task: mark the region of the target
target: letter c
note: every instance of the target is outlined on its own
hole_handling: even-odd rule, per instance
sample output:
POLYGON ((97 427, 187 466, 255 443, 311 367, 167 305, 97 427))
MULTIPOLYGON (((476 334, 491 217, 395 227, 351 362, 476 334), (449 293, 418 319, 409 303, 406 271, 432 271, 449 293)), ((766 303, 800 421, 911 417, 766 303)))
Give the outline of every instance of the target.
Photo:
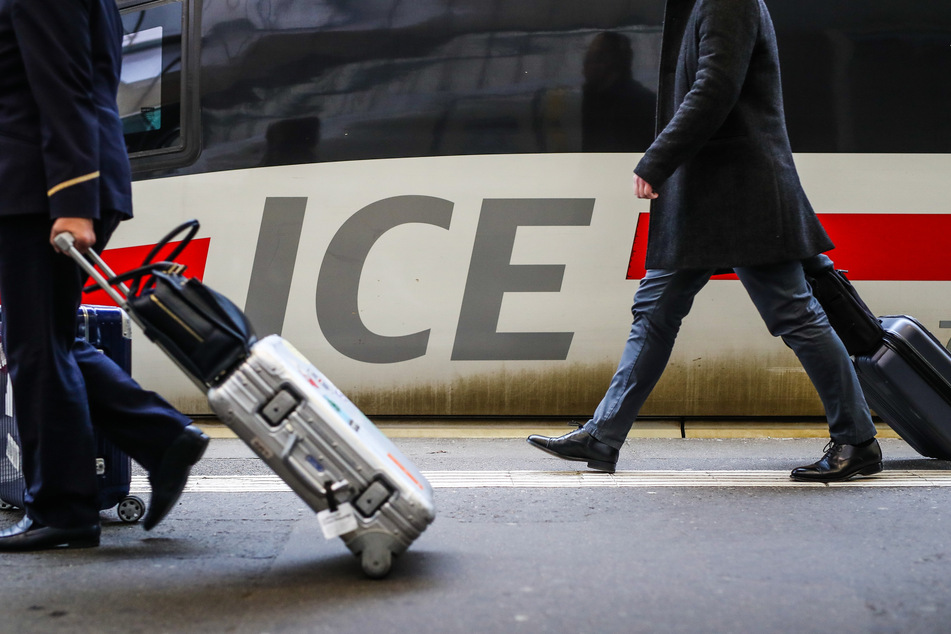
POLYGON ((371 332, 359 318, 358 291, 364 265, 371 249, 383 234, 400 225, 414 223, 430 224, 448 230, 454 203, 440 198, 421 196, 400 196, 386 199, 370 204, 356 213, 344 223, 333 238, 324 257, 318 277, 316 293, 316 309, 318 323, 326 339, 339 352, 355 360, 370 363, 395 363, 420 357, 426 354, 430 330, 399 336, 384 336, 371 332))

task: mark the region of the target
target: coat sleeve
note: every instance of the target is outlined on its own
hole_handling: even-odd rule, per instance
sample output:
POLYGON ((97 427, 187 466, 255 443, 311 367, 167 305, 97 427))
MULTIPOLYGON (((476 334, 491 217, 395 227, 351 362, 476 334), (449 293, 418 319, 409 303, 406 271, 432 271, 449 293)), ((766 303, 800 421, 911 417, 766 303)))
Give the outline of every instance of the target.
POLYGON ((697 71, 693 83, 670 121, 657 137, 635 169, 637 174, 657 189, 670 177, 677 168, 697 153, 721 126, 738 101, 757 39, 760 20, 759 3, 755 0, 700 0, 697 28, 698 46, 697 71))
POLYGON ((89 0, 16 0, 12 12, 13 25, 32 94, 39 112, 42 151, 51 218, 66 217, 99 218, 99 147, 98 118, 94 102, 93 71, 89 0))

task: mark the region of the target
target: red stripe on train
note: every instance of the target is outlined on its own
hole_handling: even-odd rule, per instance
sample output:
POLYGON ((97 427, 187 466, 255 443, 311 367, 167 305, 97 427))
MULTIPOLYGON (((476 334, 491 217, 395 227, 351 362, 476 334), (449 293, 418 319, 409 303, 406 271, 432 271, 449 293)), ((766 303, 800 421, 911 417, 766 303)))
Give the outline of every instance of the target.
MULTIPOLYGON (((837 268, 846 270, 850 280, 904 281, 951 281, 951 262, 948 246, 951 241, 951 214, 854 214, 832 213, 818 216, 837 248, 829 253, 837 268)), ((645 258, 648 235, 649 213, 640 213, 638 220, 626 279, 642 279, 645 273, 645 258)), ((713 279, 736 279, 735 275, 722 275, 713 279)))
MULTIPOLYGON (((117 273, 121 273, 135 268, 141 265, 144 259, 155 245, 144 245, 140 246, 112 249, 107 249, 102 256, 111 269, 117 273)), ((193 239, 188 246, 175 260, 187 267, 186 275, 201 280, 204 276, 210 242, 210 238, 193 239)), ((98 305, 116 305, 104 291, 97 290, 84 295, 82 303, 98 305)), ((180 243, 176 242, 170 244, 155 258, 158 262, 180 243)))

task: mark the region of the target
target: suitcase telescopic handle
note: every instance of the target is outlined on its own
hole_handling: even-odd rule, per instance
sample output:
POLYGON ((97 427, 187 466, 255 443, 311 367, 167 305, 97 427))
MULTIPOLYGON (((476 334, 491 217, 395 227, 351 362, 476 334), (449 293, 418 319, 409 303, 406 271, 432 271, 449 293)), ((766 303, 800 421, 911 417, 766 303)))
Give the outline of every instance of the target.
POLYGON ((54 239, 56 246, 63 252, 69 255, 121 308, 126 309, 128 304, 129 288, 123 283, 117 283, 118 291, 113 285, 109 283, 108 278, 115 278, 116 274, 112 270, 95 251, 89 250, 85 256, 75 246, 75 238, 71 233, 65 232, 57 235, 54 239))

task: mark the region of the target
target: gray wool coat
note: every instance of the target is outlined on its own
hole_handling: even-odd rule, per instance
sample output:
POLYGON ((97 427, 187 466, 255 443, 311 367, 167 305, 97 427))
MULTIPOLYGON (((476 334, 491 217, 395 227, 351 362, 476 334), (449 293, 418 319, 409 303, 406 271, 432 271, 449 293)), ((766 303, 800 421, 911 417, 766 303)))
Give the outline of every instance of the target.
POLYGON ((658 135, 634 170, 660 194, 652 201, 646 262, 648 268, 674 269, 723 268, 759 265, 806 258, 834 247, 819 222, 801 186, 794 162, 785 124, 776 38, 772 22, 763 0, 667 0, 658 95, 658 135))

